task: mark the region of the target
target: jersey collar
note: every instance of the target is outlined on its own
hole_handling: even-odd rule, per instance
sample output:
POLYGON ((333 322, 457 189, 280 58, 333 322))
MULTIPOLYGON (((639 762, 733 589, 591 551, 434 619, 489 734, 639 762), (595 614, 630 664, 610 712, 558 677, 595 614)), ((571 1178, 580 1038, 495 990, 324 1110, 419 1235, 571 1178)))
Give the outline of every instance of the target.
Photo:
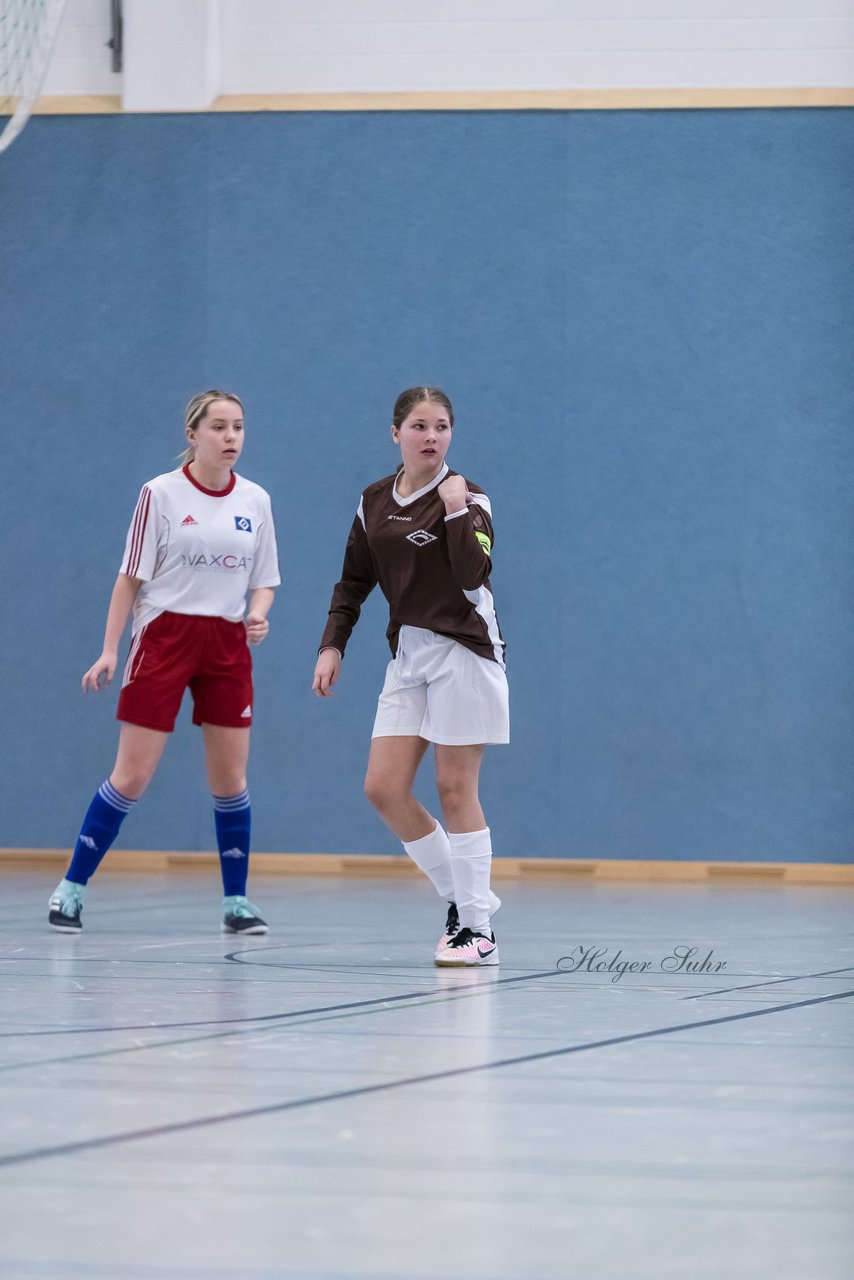
POLYGON ((193 486, 204 494, 216 498, 223 498, 229 495, 234 489, 236 482, 236 475, 232 470, 229 483, 225 489, 221 490, 213 490, 205 487, 198 482, 193 476, 189 469, 189 464, 185 464, 182 468, 182 472, 187 479, 193 486))
POLYGON ((407 497, 400 496, 397 491, 397 480, 398 476, 395 476, 392 492, 392 496, 397 504, 402 507, 408 506, 424 495, 432 490, 442 482, 449 472, 449 468, 447 463, 443 463, 442 469, 428 484, 407 497))

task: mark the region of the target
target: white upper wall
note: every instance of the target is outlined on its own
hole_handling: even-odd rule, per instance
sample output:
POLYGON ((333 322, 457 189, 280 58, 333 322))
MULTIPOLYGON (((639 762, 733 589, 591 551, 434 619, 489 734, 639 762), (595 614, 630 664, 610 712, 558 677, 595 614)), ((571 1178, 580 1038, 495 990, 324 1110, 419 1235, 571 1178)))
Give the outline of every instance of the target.
POLYGON ((44 94, 84 95, 89 94, 116 94, 121 92, 121 76, 111 72, 111 50, 106 46, 111 37, 110 0, 68 0, 43 89, 44 94))
POLYGON ((854 83, 854 6, 850 0, 221 0, 224 57, 221 72, 222 93, 272 92, 527 90, 652 87, 835 86, 854 83))
MULTIPOLYGON (((227 94, 655 88, 834 87, 854 85, 854 3, 850 0, 212 0, 218 7, 220 59, 217 92, 227 94)), ((69 0, 44 92, 48 94, 121 93, 121 77, 110 72, 109 0, 69 0)), ((170 5, 157 5, 147 11, 156 22, 155 10, 168 15, 170 5)), ((164 28, 161 47, 169 48, 169 32, 164 28)))

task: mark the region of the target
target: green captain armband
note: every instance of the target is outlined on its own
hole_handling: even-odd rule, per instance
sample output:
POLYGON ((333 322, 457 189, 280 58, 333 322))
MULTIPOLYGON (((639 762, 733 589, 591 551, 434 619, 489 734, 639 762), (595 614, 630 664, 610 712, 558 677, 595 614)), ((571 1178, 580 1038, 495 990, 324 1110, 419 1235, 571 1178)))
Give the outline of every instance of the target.
POLYGON ((491 552, 491 542, 488 536, 484 532, 475 531, 475 536, 483 549, 485 554, 489 556, 491 552))

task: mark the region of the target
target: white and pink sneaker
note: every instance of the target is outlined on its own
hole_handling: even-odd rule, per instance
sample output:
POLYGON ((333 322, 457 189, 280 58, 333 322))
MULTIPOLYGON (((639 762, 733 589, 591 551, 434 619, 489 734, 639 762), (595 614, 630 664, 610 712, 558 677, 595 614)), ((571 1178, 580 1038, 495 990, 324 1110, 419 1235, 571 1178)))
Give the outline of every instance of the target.
POLYGON ((435 965, 439 967, 469 967, 499 965, 499 953, 494 934, 490 931, 484 932, 474 932, 467 928, 461 928, 448 942, 444 948, 437 951, 434 960, 435 965))
MULTIPOLYGON (((434 959, 438 959, 439 954, 445 950, 452 939, 460 929, 458 910, 455 902, 451 901, 448 904, 448 911, 444 931, 437 944, 434 959)), ((490 888, 489 893, 489 910, 491 918, 501 906, 501 900, 490 888)))
POLYGON ((449 902, 448 907, 448 911, 444 931, 437 944, 435 956, 437 957, 444 950, 460 928, 458 912, 455 902, 449 902))

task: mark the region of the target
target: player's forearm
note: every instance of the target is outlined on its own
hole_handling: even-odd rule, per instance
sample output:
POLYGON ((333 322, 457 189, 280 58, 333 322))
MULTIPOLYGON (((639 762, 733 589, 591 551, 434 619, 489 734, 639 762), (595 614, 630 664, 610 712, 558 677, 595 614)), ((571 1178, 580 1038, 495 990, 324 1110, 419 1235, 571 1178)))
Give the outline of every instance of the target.
POLYGON ((136 597, 142 584, 141 580, 119 572, 114 586, 110 602, 105 629, 103 648, 105 652, 116 654, 136 597))
POLYGON ((447 543, 452 572, 456 580, 464 590, 476 590, 489 578, 492 566, 490 555, 491 541, 486 531, 476 532, 472 527, 470 515, 466 514, 446 521, 447 543))
POLYGON ((261 587, 252 590, 249 597, 249 613, 262 618, 266 618, 275 598, 275 589, 268 587, 261 587))
POLYGON ((353 523, 346 547, 341 579, 334 588, 326 625, 319 646, 319 652, 326 648, 336 648, 342 657, 348 640, 360 616, 362 606, 376 584, 377 578, 364 530, 358 516, 353 523))
POLYGON ((319 646, 319 652, 326 648, 336 648, 342 658, 348 641, 361 613, 361 606, 374 586, 373 582, 343 579, 335 586, 326 624, 319 646))
POLYGON ((357 607, 346 612, 339 610, 330 610, 325 628, 318 647, 318 654, 328 649, 337 651, 342 659, 353 628, 360 615, 361 609, 357 607))

